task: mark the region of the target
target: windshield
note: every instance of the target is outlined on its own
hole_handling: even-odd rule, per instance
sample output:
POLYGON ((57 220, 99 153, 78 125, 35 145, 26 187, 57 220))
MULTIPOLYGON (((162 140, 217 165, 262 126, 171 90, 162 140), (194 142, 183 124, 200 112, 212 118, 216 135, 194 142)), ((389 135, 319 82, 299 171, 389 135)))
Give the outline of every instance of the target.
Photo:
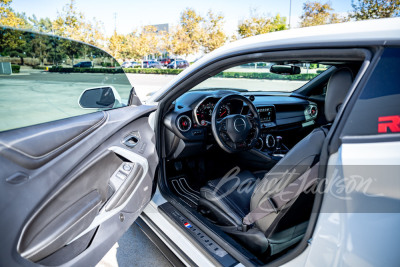
POLYGON ((301 87, 330 67, 329 65, 303 63, 305 64, 295 64, 301 68, 301 73, 296 75, 287 75, 271 73, 269 68, 276 63, 264 62, 258 62, 254 63, 250 63, 238 66, 225 70, 195 86, 191 91, 198 90, 204 90, 225 89, 241 91, 277 92, 291 92, 301 87))

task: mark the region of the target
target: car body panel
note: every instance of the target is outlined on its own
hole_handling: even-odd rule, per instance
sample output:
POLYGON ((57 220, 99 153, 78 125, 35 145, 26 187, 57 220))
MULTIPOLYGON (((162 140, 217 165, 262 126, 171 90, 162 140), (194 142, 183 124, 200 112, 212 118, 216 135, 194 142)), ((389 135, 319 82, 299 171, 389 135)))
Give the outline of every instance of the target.
MULTIPOLYGON (((328 165, 327 183, 333 185, 326 193, 311 244, 308 260, 303 264, 309 266, 394 266, 400 261, 400 256, 397 249, 400 245, 400 233, 397 228, 400 223, 399 203, 400 197, 398 189, 392 190, 398 187, 398 179, 400 156, 400 142, 378 143, 343 144, 337 153, 331 156, 328 165), (376 210, 366 213, 369 210, 359 211, 350 205, 346 207, 342 201, 338 200, 338 193, 343 191, 339 189, 342 184, 335 180, 351 177, 355 166, 359 175, 382 180, 378 183, 372 183, 367 192, 374 203, 378 206, 376 210), (391 202, 385 202, 379 199, 377 193, 392 197, 391 202), (377 173, 373 174, 366 174, 364 170, 371 171, 367 166, 375 166, 377 173), (332 212, 332 206, 339 207, 337 212, 332 212), (391 208, 386 205, 397 205, 391 208)), ((350 199, 349 203, 366 203, 365 196, 354 193, 340 196, 350 199)))
MULTIPOLYGON (((61 122, 52 122, 41 125, 35 125, 35 134, 29 137, 29 126, 24 131, 16 130, 0 133, 2 147, 0 160, 4 184, 0 187, 2 199, 2 215, 11 219, 1 221, 2 242, 1 259, 2 264, 27 264, 26 260, 19 255, 20 252, 24 257, 36 262, 56 251, 63 245, 71 244, 75 241, 80 242, 79 238, 92 230, 97 229, 94 238, 99 240, 106 252, 140 213, 150 199, 153 179, 157 160, 152 135, 152 129, 149 125, 147 115, 155 109, 151 105, 141 107, 129 107, 103 112, 103 119, 90 123, 97 127, 90 131, 85 130, 82 126, 86 116, 93 117, 93 114, 80 116, 79 121, 66 119, 62 122, 63 127, 68 127, 61 140, 74 140, 73 136, 83 136, 66 147, 51 143, 59 133, 53 125, 61 122), (107 181, 122 162, 120 157, 143 168, 141 177, 136 178, 132 188, 117 207, 107 211, 107 205, 103 205, 107 198, 107 181), (141 136, 140 143, 133 149, 125 147, 120 141, 132 131, 137 131, 141 136), (48 147, 42 147, 44 155, 34 154, 24 148, 33 149, 35 144, 45 143, 50 143, 48 147), (7 136, 19 131, 21 138, 12 141, 7 136), (84 205, 91 205, 86 208, 79 203, 79 198, 84 205), (48 133, 40 131, 42 129, 50 129, 48 133), (124 217, 123 223, 120 220, 120 215, 124 217), (80 210, 85 214, 79 215, 80 210), (101 234, 103 228, 106 232, 101 234)), ((88 255, 69 260, 76 263, 94 263, 103 256, 91 246, 84 252, 88 255)))

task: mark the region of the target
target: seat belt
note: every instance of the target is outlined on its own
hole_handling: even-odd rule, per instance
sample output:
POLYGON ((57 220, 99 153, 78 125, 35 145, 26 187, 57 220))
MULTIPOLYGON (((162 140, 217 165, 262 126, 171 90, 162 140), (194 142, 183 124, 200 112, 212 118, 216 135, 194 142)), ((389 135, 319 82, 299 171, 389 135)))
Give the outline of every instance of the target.
MULTIPOLYGON (((266 200, 260 203, 260 205, 248 213, 243 219, 243 226, 249 226, 261 219, 272 213, 278 213, 285 205, 299 196, 303 192, 314 184, 318 175, 319 162, 304 173, 301 176, 291 183, 280 192, 272 197, 267 198, 266 200)), ((243 227, 246 229, 249 227, 243 227)))

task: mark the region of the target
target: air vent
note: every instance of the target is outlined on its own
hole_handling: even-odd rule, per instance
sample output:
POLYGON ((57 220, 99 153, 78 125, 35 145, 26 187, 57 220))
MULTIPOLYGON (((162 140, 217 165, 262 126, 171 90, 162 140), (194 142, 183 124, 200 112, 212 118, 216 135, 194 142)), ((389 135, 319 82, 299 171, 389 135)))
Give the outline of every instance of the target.
POLYGON ((313 117, 313 119, 317 117, 318 113, 318 108, 315 106, 309 106, 308 110, 308 114, 312 119, 313 117))
POLYGON ((183 116, 178 117, 177 122, 177 126, 179 130, 183 132, 187 132, 191 127, 192 121, 191 123, 191 119, 187 116, 185 115, 181 115, 183 116))

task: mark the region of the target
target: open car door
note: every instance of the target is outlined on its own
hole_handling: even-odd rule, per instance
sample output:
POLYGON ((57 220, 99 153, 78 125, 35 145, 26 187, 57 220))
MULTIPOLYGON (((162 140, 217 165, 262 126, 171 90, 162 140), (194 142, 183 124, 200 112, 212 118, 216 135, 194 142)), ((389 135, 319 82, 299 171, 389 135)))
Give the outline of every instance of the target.
POLYGON ((137 218, 151 198, 154 177, 158 159, 155 148, 154 130, 149 120, 157 107, 151 106, 127 104, 131 86, 125 74, 115 66, 116 61, 103 51, 88 45, 57 37, 3 28, 0 32, 1 59, 4 66, 19 64, 20 74, 0 75, 0 209, 1 215, 0 266, 30 265, 34 263, 45 265, 91 266, 96 264, 137 218), (94 66, 87 68, 73 68, 79 59, 92 62, 94 66), (48 72, 34 67, 34 63, 58 65, 48 72))

